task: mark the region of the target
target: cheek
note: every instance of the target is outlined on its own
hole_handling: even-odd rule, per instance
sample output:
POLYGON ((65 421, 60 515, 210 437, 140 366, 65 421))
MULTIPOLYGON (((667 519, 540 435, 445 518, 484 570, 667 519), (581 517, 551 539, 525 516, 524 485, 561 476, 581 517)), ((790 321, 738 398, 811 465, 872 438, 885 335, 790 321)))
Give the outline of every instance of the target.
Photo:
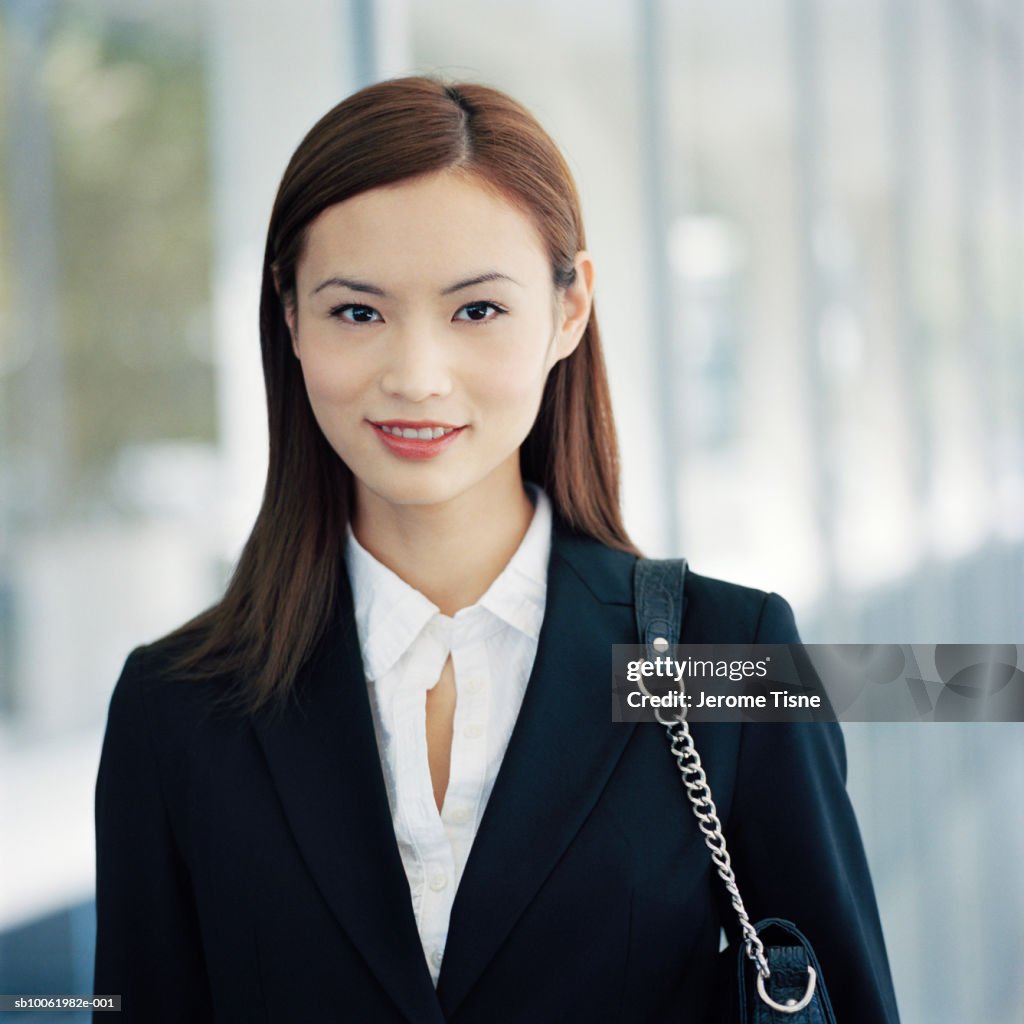
POLYGON ((514 358, 500 360, 488 367, 486 371, 475 375, 473 390, 479 405, 508 419, 533 419, 547 378, 542 353, 531 353, 528 357, 520 351, 514 358))
POLYGON ((317 349, 310 349, 303 353, 300 365, 307 393, 315 411, 328 411, 323 407, 333 407, 337 413, 347 404, 354 401, 360 390, 360 369, 352 360, 339 358, 336 354, 328 355, 317 349))

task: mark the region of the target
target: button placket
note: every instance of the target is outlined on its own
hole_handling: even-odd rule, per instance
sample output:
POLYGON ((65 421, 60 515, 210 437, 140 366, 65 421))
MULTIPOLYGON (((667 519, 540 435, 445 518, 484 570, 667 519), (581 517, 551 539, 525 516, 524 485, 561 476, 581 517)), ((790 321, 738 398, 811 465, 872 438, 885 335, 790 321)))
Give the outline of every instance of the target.
POLYGON ((454 824, 461 825, 468 823, 471 817, 471 811, 464 805, 453 810, 450 816, 451 820, 454 824))
POLYGON ((487 733, 489 718, 489 666, 482 631, 488 623, 489 614, 481 609, 475 617, 457 624, 453 657, 458 693, 452 755, 452 778, 458 782, 452 797, 458 797, 460 804, 476 804, 486 765, 487 733))

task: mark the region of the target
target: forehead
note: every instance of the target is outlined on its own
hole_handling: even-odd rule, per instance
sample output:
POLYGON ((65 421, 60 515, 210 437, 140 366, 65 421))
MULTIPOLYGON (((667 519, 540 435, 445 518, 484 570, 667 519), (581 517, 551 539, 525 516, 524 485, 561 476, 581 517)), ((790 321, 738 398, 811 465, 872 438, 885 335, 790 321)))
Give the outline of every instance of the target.
POLYGON ((309 226, 298 270, 300 276, 348 272, 389 279, 440 275, 445 281, 463 271, 470 274, 485 270, 500 270, 513 276, 511 267, 524 276, 549 278, 547 249, 530 216, 492 189, 463 174, 444 171, 373 189, 325 209, 309 226))

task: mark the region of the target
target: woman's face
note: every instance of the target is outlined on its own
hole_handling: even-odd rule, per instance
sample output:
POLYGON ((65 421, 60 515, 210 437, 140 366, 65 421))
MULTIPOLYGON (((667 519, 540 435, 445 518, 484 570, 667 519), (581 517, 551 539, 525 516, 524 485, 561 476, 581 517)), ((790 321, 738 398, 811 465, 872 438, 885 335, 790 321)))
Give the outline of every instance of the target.
POLYGON ((382 501, 394 506, 430 505, 470 496, 476 508, 496 510, 521 487, 518 450, 535 420, 548 371, 576 347, 589 317, 593 271, 586 252, 577 255, 577 282, 566 291, 556 294, 546 248, 528 216, 464 174, 440 172, 364 193, 328 208, 311 223, 296 274, 296 304, 286 314, 312 409, 327 440, 355 475, 358 510, 363 514, 382 501))

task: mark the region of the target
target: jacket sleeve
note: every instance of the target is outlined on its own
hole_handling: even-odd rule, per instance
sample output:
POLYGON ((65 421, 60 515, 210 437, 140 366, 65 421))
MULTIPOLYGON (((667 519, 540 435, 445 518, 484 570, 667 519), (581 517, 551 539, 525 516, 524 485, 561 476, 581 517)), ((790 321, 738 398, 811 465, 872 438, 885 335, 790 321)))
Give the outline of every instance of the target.
POLYGON ((213 1020, 199 929, 187 869, 176 843, 161 787, 153 735, 146 708, 147 682, 138 650, 129 657, 111 699, 97 778, 95 799, 97 928, 94 990, 97 995, 121 995, 123 1024, 158 1024, 187 1021, 197 1024, 213 1020))
MULTIPOLYGON (((725 830, 740 891, 752 921, 774 916, 790 920, 810 939, 820 963, 838 1024, 898 1024, 898 1014, 874 891, 856 819, 846 789, 846 757, 843 737, 838 722, 743 724, 735 793, 725 830)), ((755 640, 761 643, 793 643, 800 642, 790 606, 774 593, 765 600, 755 640)), ((736 942, 738 929, 730 907, 730 938, 736 942)))

